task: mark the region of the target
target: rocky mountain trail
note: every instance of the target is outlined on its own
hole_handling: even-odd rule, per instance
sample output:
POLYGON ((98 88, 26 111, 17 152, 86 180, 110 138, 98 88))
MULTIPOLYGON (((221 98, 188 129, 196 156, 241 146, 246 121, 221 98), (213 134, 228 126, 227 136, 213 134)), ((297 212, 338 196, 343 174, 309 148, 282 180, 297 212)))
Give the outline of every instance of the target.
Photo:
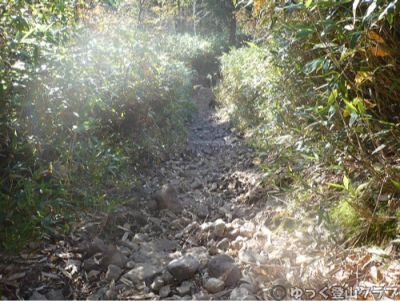
POLYGON ((315 288, 342 284, 353 285, 365 282, 384 283, 384 279, 399 277, 398 264, 389 251, 378 260, 369 248, 353 253, 342 249, 322 226, 311 222, 308 231, 274 232, 269 229, 274 223, 274 217, 279 216, 286 205, 284 192, 272 189, 267 190, 262 185, 263 171, 255 164, 258 159, 257 154, 248 148, 242 138, 234 135, 229 128, 208 105, 212 95, 209 89, 202 88, 197 98, 199 111, 197 119, 193 122, 187 148, 174 156, 162 166, 156 166, 144 172, 142 176, 143 185, 135 187, 130 192, 130 201, 108 213, 100 212, 89 217, 71 232, 69 237, 61 238, 44 247, 31 243, 27 250, 1 263, 3 293, 14 298, 36 300, 85 299, 89 300, 114 299, 217 300, 222 299, 247 300, 280 298, 270 288, 277 287, 288 291, 290 287, 315 288), (385 272, 376 267, 387 262, 384 258, 392 258, 385 272))

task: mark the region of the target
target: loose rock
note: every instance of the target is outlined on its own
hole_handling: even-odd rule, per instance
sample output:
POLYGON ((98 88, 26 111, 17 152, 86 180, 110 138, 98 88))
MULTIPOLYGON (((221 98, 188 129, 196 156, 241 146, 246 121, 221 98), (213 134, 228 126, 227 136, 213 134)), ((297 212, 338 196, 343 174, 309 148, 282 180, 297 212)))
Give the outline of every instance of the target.
POLYGON ((112 264, 108 266, 108 270, 106 274, 106 280, 110 281, 115 280, 117 280, 119 278, 123 271, 122 269, 115 265, 112 264))
POLYGON ((209 263, 208 268, 208 272, 211 277, 214 277, 219 279, 225 281, 226 285, 232 285, 238 282, 241 276, 240 270, 232 258, 227 255, 223 254, 224 255, 216 255, 209 263))
POLYGON ((176 279, 180 281, 192 278, 194 276, 198 269, 200 264, 198 260, 194 257, 190 255, 186 255, 178 259, 174 260, 167 265, 167 269, 170 274, 176 279))
POLYGON ((223 290, 225 286, 225 282, 219 279, 215 278, 209 278, 205 284, 205 288, 206 288, 208 292, 213 293, 217 293, 223 290))
POLYGON ((181 206, 178 196, 178 194, 174 187, 170 185, 164 185, 161 190, 153 195, 154 200, 156 201, 160 210, 164 209, 168 209, 175 213, 180 213, 182 209, 181 206))

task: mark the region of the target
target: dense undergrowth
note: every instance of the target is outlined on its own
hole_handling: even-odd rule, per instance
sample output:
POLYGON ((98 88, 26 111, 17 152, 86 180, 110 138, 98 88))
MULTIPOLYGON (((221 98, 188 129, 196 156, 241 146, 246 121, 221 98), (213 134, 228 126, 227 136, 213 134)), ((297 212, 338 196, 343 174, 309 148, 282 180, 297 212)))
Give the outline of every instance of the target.
POLYGON ((288 198, 291 202, 286 215, 297 220, 298 225, 324 225, 330 229, 339 228, 354 243, 386 243, 399 235, 400 212, 399 121, 398 51, 399 43, 399 20, 397 2, 381 1, 361 4, 357 1, 308 1, 299 4, 283 5, 260 0, 255 2, 254 10, 260 21, 260 29, 256 32, 258 44, 226 54, 221 58, 223 82, 218 90, 220 102, 236 125, 237 130, 251 136, 254 146, 260 149, 263 159, 261 165, 266 171, 265 182, 288 192, 288 198), (315 213, 312 218, 307 211, 315 213))
POLYGON ((167 39, 162 32, 138 29, 132 24, 121 24, 118 14, 93 14, 94 22, 84 26, 75 23, 76 11, 68 2, 34 2, 28 5, 24 2, 12 1, 1 6, 1 15, 4 25, 1 53, 0 156, 0 233, 1 249, 8 251, 17 250, 30 241, 56 232, 68 232, 78 209, 93 210, 111 210, 116 203, 125 201, 123 195, 110 195, 110 186, 126 190, 134 184, 137 170, 149 164, 158 163, 167 158, 187 134, 186 126, 195 112, 192 80, 201 61, 206 69, 215 69, 215 50, 209 42, 199 37, 171 36, 167 39))

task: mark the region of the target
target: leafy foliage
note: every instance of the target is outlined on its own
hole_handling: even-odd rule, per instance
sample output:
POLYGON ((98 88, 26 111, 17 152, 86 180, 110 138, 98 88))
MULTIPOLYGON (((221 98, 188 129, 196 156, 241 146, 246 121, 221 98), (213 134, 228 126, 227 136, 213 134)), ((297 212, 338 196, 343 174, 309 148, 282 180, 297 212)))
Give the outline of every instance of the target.
MULTIPOLYGON (((221 89, 221 98, 233 109, 231 113, 241 128, 252 131, 257 145, 275 154, 281 167, 264 166, 269 170, 286 170, 285 174, 291 178, 292 187, 299 185, 304 189, 313 191, 313 201, 304 200, 310 207, 316 200, 326 208, 335 207, 339 203, 326 201, 330 195, 340 193, 336 188, 327 186, 327 182, 339 183, 342 196, 335 199, 350 199, 354 210, 363 217, 362 226, 354 233, 356 241, 368 241, 372 239, 380 243, 396 236, 395 214, 400 202, 397 184, 400 176, 398 164, 399 137, 398 116, 393 113, 399 110, 397 76, 399 71, 394 62, 398 60, 398 15, 397 2, 383 1, 376 2, 344 1, 306 1, 296 4, 265 1, 253 2, 253 11, 259 26, 253 33, 258 39, 258 46, 252 43, 253 52, 259 52, 259 58, 252 57, 257 63, 247 62, 243 54, 229 55, 223 58, 222 63, 224 83, 221 89), (355 194, 338 179, 343 178, 343 173, 350 183, 366 186, 364 192, 355 194), (254 79, 258 77, 270 81, 257 86, 254 79), (311 173, 311 162, 320 168, 315 174, 311 173), (276 118, 276 124, 270 124, 276 118)), ((336 217, 346 210, 338 209, 336 217)))
POLYGON ((186 136, 186 124, 194 113, 194 106, 191 100, 192 90, 192 71, 182 63, 172 59, 158 43, 159 37, 135 29, 129 25, 121 25, 108 28, 104 25, 114 22, 112 15, 100 22, 96 26, 76 28, 74 21, 76 11, 66 2, 58 1, 43 7, 42 3, 32 4, 28 10, 16 0, 4 8, 2 12, 5 23, 1 71, 2 83, 0 137, 2 161, 0 167, 0 205, 3 209, 0 214, 0 237, 4 250, 20 249, 27 241, 40 237, 47 232, 68 231, 73 210, 82 206, 102 206, 108 199, 104 197, 108 185, 125 181, 132 169, 163 160, 174 146, 186 136))

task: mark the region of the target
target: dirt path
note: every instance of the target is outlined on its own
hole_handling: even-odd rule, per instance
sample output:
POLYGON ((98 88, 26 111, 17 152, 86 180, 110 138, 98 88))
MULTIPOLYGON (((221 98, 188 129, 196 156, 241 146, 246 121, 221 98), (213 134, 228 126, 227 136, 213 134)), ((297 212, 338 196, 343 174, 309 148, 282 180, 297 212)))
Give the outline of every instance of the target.
POLYGON ((283 213, 286 205, 284 192, 263 187, 263 171, 255 165, 258 158, 246 145, 243 140, 229 131, 229 124, 221 120, 209 106, 212 95, 210 90, 202 88, 197 98, 199 114, 192 126, 187 148, 160 167, 154 167, 141 177, 143 185, 132 189, 129 202, 109 213, 101 213, 91 216, 72 232, 71 236, 40 248, 34 244, 30 246, 32 251, 9 258, 0 265, 3 295, 9 298, 42 299, 131 299, 135 300, 150 299, 267 299, 280 298, 286 289, 287 299, 295 287, 303 289, 302 299, 311 299, 312 289, 316 289, 317 299, 329 298, 331 287, 337 285, 359 285, 366 281, 370 283, 383 283, 382 279, 390 273, 396 273, 392 278, 398 281, 397 262, 393 260, 385 273, 376 269, 385 262, 373 260, 372 252, 365 249, 358 252, 348 252, 340 248, 322 223, 318 225, 311 216, 308 231, 272 232, 283 213))

